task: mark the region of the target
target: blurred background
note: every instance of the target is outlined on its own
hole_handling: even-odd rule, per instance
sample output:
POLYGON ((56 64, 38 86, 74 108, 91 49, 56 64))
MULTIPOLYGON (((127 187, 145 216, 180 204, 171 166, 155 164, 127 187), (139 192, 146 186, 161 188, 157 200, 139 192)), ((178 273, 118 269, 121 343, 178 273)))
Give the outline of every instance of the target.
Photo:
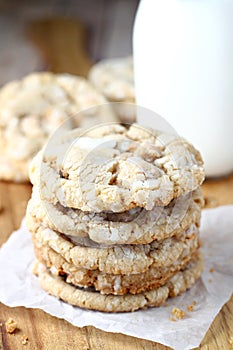
POLYGON ((132 52, 132 31, 134 19, 139 0, 44 0, 40 1, 34 0, 0 0, 0 86, 11 80, 21 77, 33 71, 48 70, 55 72, 66 72, 85 76, 93 63, 104 58, 129 56, 132 52))

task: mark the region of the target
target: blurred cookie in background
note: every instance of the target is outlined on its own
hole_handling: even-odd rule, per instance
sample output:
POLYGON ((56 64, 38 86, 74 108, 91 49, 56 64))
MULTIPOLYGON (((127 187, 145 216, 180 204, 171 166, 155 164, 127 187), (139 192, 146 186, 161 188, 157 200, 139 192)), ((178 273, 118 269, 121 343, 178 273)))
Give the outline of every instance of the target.
POLYGON ((112 102, 121 102, 119 105, 116 103, 115 106, 116 111, 121 121, 127 123, 131 123, 136 121, 136 112, 135 108, 131 104, 135 103, 134 75, 133 66, 133 61, 132 57, 127 57, 125 58, 105 59, 95 64, 90 70, 89 75, 89 79, 92 84, 106 97, 108 101, 112 102), (125 105, 122 104, 123 101, 125 105))
POLYGON ((116 118, 110 106, 108 112, 104 115, 98 115, 98 111, 93 111, 92 107, 106 103, 106 99, 85 79, 77 76, 66 74, 55 74, 47 72, 34 73, 27 76, 20 80, 13 81, 5 85, 0 91, 0 146, 1 150, 0 161, 0 179, 10 181, 20 182, 29 181, 28 172, 28 167, 30 162, 33 157, 43 146, 52 132, 53 132, 68 118, 72 116, 69 128, 80 126, 90 125, 97 122, 116 121, 116 118), (78 113, 78 112, 88 110, 84 113, 78 113))

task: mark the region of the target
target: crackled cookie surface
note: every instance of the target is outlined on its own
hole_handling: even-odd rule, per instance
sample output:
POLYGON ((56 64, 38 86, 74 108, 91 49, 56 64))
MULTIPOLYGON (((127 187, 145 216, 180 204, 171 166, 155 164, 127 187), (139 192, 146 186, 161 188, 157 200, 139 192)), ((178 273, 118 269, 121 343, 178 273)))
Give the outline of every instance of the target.
POLYGON ((199 247, 199 231, 197 225, 191 225, 190 228, 176 236, 159 241, 154 241, 149 244, 125 245, 120 245, 108 247, 101 244, 96 244, 88 239, 82 237, 78 242, 69 240, 67 236, 58 233, 41 225, 28 215, 27 217, 27 223, 33 238, 34 243, 43 249, 51 249, 68 262, 73 265, 78 269, 83 268, 89 270, 98 270, 110 274, 135 274, 144 272, 151 267, 160 268, 168 267, 177 261, 183 259, 192 254, 199 247))
POLYGON ((123 295, 127 293, 136 294, 156 288, 163 285, 174 275, 179 271, 185 268, 188 263, 197 255, 197 249, 191 254, 166 267, 160 268, 152 266, 142 273, 134 274, 118 274, 116 275, 103 273, 98 270, 90 270, 82 268, 76 268, 73 264, 69 263, 57 253, 53 250, 47 247, 42 247, 34 241, 34 250, 36 258, 44 265, 52 271, 52 273, 66 277, 66 281, 71 283, 79 287, 94 287, 95 289, 103 294, 123 295))
POLYGON ((161 240, 178 234, 189 228, 192 223, 198 224, 200 220, 201 210, 203 203, 202 191, 199 189, 175 199, 166 207, 154 206, 151 211, 138 207, 122 213, 106 212, 97 213, 89 212, 84 212, 79 209, 75 209, 64 207, 59 203, 55 205, 41 200, 39 188, 34 185, 32 196, 28 204, 27 211, 27 215, 30 216, 43 226, 47 227, 69 236, 69 238, 77 241, 77 237, 88 237, 94 242, 103 243, 107 245, 116 244, 144 244, 149 243, 155 240, 161 240))
POLYGON ((159 133, 134 124, 128 128, 117 124, 108 124, 85 130, 71 141, 60 143, 56 147, 51 145, 51 151, 48 147, 36 157, 31 167, 30 176, 33 185, 40 186, 41 198, 53 204, 59 203, 64 206, 91 212, 111 211, 116 212, 123 212, 138 207, 152 210, 155 205, 166 206, 174 199, 196 189, 204 181, 204 173, 203 164, 200 154, 190 143, 175 135, 159 133))
MULTIPOLYGON (((69 117, 74 116, 70 123, 69 128, 80 125, 88 120, 103 119, 101 113, 98 116, 98 108, 90 110, 82 114, 76 114, 81 111, 97 105, 106 103, 106 99, 98 92, 83 78, 66 74, 38 73, 34 73, 20 80, 11 82, 4 86, 0 91, 0 146, 1 150, 0 161, 0 178, 5 180, 24 181, 28 181, 28 169, 29 163, 32 158, 41 148, 47 140, 50 134, 69 117)), ((108 121, 115 121, 116 117, 110 109, 109 112, 108 121)))
POLYGON ((170 297, 174 297, 182 293, 193 286, 196 281, 200 276, 203 269, 203 261, 201 255, 198 255, 198 257, 189 263, 187 267, 182 271, 180 271, 170 278, 164 286, 153 289, 153 290, 133 295, 128 293, 127 294, 118 296, 114 295, 104 295, 98 292, 93 288, 80 288, 76 287, 72 284, 67 283, 64 278, 55 276, 41 264, 36 264, 34 271, 38 276, 40 284, 48 293, 55 296, 72 305, 84 308, 108 312, 127 312, 150 307, 161 306, 170 297))

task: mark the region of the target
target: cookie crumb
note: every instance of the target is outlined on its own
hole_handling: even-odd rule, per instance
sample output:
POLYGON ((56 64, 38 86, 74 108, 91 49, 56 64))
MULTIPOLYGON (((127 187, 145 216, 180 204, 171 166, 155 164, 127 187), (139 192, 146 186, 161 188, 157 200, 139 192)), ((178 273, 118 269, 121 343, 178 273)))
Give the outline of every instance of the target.
POLYGON ((209 283, 212 283, 213 280, 210 278, 208 280, 209 283))
POLYGON ((210 268, 209 271, 211 273, 215 272, 214 271, 214 268, 210 268))
POLYGON ((174 318, 172 317, 168 318, 170 319, 170 321, 174 322, 178 321, 174 318))
POLYGON ((193 312, 194 311, 194 307, 197 303, 195 300, 192 302, 193 303, 187 306, 187 310, 190 312, 193 312))
POLYGON ((24 335, 21 337, 22 341, 22 345, 26 345, 28 342, 28 337, 25 335, 24 335))
POLYGON ((171 316, 174 316, 177 320, 179 319, 183 319, 185 316, 185 312, 182 310, 178 308, 174 307, 171 312, 171 316))
POLYGON ((192 304, 187 306, 187 310, 190 312, 193 312, 194 310, 194 306, 192 304))
POLYGON ((17 322, 15 321, 11 318, 9 318, 5 323, 5 325, 7 333, 12 334, 14 333, 17 328, 17 322))

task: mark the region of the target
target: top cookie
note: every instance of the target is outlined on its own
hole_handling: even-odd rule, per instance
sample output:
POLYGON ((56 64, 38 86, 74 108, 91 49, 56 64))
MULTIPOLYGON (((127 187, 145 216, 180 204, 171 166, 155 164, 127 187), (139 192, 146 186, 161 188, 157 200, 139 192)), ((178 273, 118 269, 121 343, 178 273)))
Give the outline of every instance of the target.
POLYGON ((75 115, 71 123, 70 128, 88 120, 97 118, 101 121, 116 121, 116 118, 109 106, 108 120, 104 119, 98 112, 98 107, 89 110, 82 114, 76 114, 93 106, 106 103, 106 99, 98 92, 83 78, 65 74, 54 74, 53 73, 34 73, 20 80, 11 82, 4 86, 0 91, 0 146, 1 150, 0 161, 0 179, 8 180, 23 181, 28 180, 28 164, 32 158, 41 148, 47 140, 51 133, 68 118, 75 115))
POLYGON ((43 152, 39 153, 32 163, 30 171, 30 176, 32 183, 40 188, 42 199, 54 204, 59 203, 66 207, 77 208, 83 211, 98 212, 104 211, 123 212, 139 206, 149 211, 156 205, 165 206, 169 204, 173 198, 178 197, 196 189, 202 182, 204 178, 203 162, 199 153, 191 144, 176 135, 171 135, 157 132, 151 129, 146 129, 136 124, 128 128, 118 124, 99 125, 91 129, 85 130, 78 129, 65 136, 65 140, 52 140, 47 146, 43 152))
POLYGON ((134 77, 133 66, 133 61, 131 56, 126 58, 121 58, 109 59, 103 60, 96 64, 92 67, 89 73, 89 79, 94 86, 100 91, 101 91, 108 100, 112 102, 128 102, 135 103, 134 77))

